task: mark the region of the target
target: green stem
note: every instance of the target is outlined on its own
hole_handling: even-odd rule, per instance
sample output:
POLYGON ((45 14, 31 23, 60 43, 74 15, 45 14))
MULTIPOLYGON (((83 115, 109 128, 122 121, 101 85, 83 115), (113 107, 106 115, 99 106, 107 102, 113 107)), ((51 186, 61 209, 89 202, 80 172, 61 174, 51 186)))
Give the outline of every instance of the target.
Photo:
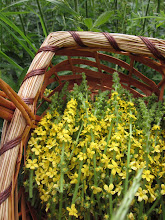
MULTIPOLYGON (((113 211, 113 203, 112 194, 109 194, 109 215, 111 218, 113 211)), ((110 184, 113 184, 113 176, 111 172, 110 179, 110 184)), ((114 152, 113 155, 113 160, 115 161, 116 156, 116 152, 114 152)))
POLYGON ((160 8, 161 0, 158 0, 157 9, 157 13, 160 13, 160 8))
POLYGON ((65 142, 63 141, 62 149, 61 156, 61 163, 60 161, 61 168, 60 166, 61 170, 60 183, 60 193, 63 193, 63 186, 64 172, 64 154, 65 146, 65 142))
POLYGON ((61 220, 62 216, 62 210, 63 196, 63 187, 64 183, 63 185, 64 175, 64 153, 65 147, 65 143, 63 140, 62 149, 61 156, 60 167, 61 171, 60 174, 61 172, 60 181, 60 192, 59 190, 60 194, 60 198, 59 211, 59 220, 61 220))
POLYGON ((88 18, 88 1, 86 0, 85 3, 86 14, 86 18, 88 18))
MULTIPOLYGON (((148 13, 150 2, 150 0, 148 0, 146 11, 145 16, 146 17, 148 13)), ((144 18, 143 28, 142 29, 144 34, 146 22, 146 18, 144 18)))
POLYGON ((48 35, 47 27, 45 22, 43 13, 40 5, 39 0, 36 0, 38 6, 39 12, 43 22, 46 33, 48 35))
MULTIPOLYGON (((78 177, 74 192, 72 200, 72 204, 75 204, 76 197, 77 195, 80 182, 81 176, 81 171, 83 164, 84 161, 82 161, 84 160, 80 161, 79 165, 80 164, 79 166, 78 177)), ((86 150, 86 149, 84 146, 83 151, 84 154, 86 150)))
POLYGON ((29 198, 33 198, 33 171, 34 170, 30 169, 29 182, 29 198))
POLYGON ((78 13, 79 13, 79 9, 78 4, 79 6, 78 0, 74 0, 75 7, 75 11, 78 13))
POLYGON ((59 215, 58 219, 61 220, 62 216, 62 209, 63 197, 63 193, 60 192, 60 197, 59 210, 59 215))
POLYGON ((83 123, 82 121, 81 126, 78 133, 74 146, 70 155, 69 160, 70 161, 74 152, 74 151, 77 146, 79 139, 79 137, 81 133, 83 127, 83 123))
MULTIPOLYGON (((125 193, 126 194, 128 188, 128 184, 129 180, 128 182, 129 178, 129 171, 130 157, 131 142, 132 132, 132 123, 130 120, 129 131, 129 139, 128 146, 127 157, 127 161, 126 174, 125 187, 125 191, 124 189, 125 193)), ((132 114, 131 111, 130 114, 132 114)))
POLYGON ((162 195, 161 197, 161 202, 163 215, 163 220, 165 220, 165 209, 163 199, 162 195))
POLYGON ((106 154, 109 141, 111 137, 112 130, 113 126, 113 121, 112 121, 110 126, 108 135, 107 139, 107 143, 104 150, 104 154, 106 154))
POLYGON ((125 22, 126 14, 127 4, 124 0, 124 7, 123 14, 122 18, 123 16, 122 23, 122 30, 121 28, 122 33, 125 33, 126 32, 125 28, 126 30, 125 26, 126 20, 125 22))
MULTIPOLYGON (((34 170, 30 169, 29 180, 29 198, 33 198, 33 176, 34 170)), ((33 153, 32 158, 33 161, 35 159, 35 155, 33 153)))
POLYGON ((142 219, 143 211, 144 204, 144 200, 140 202, 140 206, 138 219, 142 219))
POLYGON ((146 214, 147 218, 155 208, 159 201, 161 197, 162 196, 159 196, 151 207, 146 214))

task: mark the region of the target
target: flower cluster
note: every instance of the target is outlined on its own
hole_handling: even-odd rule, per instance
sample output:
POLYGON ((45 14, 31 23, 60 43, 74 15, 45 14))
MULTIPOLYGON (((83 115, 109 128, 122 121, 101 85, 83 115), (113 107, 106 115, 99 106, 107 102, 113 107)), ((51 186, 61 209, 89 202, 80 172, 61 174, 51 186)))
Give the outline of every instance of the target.
MULTIPOLYGON (((117 75, 114 74, 114 85, 110 95, 107 91, 99 92, 94 101, 91 100, 85 77, 83 75, 83 83, 79 86, 75 85, 72 92, 67 96, 66 101, 61 104, 62 107, 57 107, 58 97, 57 93, 52 99, 51 108, 41 120, 38 125, 38 127, 34 130, 28 143, 28 156, 26 166, 26 173, 30 176, 25 182, 25 186, 29 193, 30 198, 34 197, 34 193, 37 192, 45 210, 50 218, 61 219, 70 219, 74 217, 82 219, 90 219, 90 215, 96 218, 108 219, 111 217, 114 210, 119 204, 130 186, 138 170, 143 168, 141 184, 130 207, 129 219, 140 218, 147 212, 151 213, 152 206, 156 203, 156 214, 165 214, 163 196, 165 193, 165 159, 164 155, 165 151, 165 131, 161 128, 164 108, 163 104, 159 103, 152 105, 150 100, 147 101, 148 105, 142 99, 134 100, 128 92, 122 89, 117 75), (66 110, 61 111, 62 108, 66 110)), ((36 201, 38 197, 36 194, 36 201)))

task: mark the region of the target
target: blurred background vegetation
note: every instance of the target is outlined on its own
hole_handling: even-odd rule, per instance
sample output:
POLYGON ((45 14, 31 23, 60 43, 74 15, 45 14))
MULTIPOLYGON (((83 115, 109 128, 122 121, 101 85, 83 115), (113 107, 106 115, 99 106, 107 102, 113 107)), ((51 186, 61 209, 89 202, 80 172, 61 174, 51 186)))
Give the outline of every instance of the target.
MULTIPOLYGON (((0 0, 0 77, 12 87, 17 92, 30 64, 31 63, 36 52, 46 37, 50 32, 59 31, 75 30, 82 31, 101 31, 115 33, 120 33, 160 38, 165 39, 165 0, 92 0, 22 0, 18 1, 8 0, 0 0)), ((150 76, 153 77, 157 80, 158 75, 150 76)))

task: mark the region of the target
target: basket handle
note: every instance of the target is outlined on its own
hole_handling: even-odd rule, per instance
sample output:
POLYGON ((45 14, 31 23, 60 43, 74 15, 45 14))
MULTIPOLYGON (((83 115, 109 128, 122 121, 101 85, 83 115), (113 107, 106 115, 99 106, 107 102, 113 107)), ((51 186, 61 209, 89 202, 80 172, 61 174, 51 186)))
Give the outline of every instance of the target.
POLYGON ((35 121, 35 117, 28 105, 24 102, 10 86, 1 79, 0 80, 0 89, 2 90, 0 94, 0 117, 2 118, 10 121, 13 115, 15 108, 17 107, 21 112, 26 121, 27 125, 32 126, 34 119, 35 121), (5 99, 5 97, 10 99, 12 101, 5 99))

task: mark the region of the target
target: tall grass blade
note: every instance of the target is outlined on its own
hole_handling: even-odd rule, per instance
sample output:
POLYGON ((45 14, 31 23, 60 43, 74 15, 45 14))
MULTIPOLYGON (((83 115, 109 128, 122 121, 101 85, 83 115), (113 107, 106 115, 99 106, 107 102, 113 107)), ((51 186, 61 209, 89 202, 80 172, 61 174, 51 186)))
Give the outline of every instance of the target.
POLYGON ((40 13, 39 17, 42 27, 45 37, 47 37, 48 33, 47 28, 44 17, 44 15, 41 8, 39 0, 36 0, 38 6, 39 12, 40 13))
POLYGON ((0 24, 13 36, 16 40, 25 50, 33 59, 35 55, 26 45, 27 44, 24 44, 22 40, 19 40, 21 39, 17 37, 14 33, 15 32, 13 32, 8 28, 6 24, 0 21, 0 24))
POLYGON ((37 51, 37 50, 30 40, 26 37, 22 31, 10 20, 1 12, 0 13, 0 19, 5 23, 8 25, 22 37, 31 47, 36 53, 37 51))
POLYGON ((47 27, 46 29, 45 23, 42 18, 39 14, 37 14, 40 20, 42 28, 45 38, 48 36, 47 27))
MULTIPOLYGON (((147 16, 149 10, 150 0, 148 0, 147 6, 145 14, 145 16, 147 16)), ((144 20, 142 31, 143 29, 143 33, 144 33, 146 24, 146 18, 144 20)))
POLYGON ((143 169, 139 170, 136 176, 133 180, 132 186, 130 188, 125 195, 123 199, 119 208, 115 214, 114 213, 111 220, 125 220, 126 218, 127 213, 129 209, 129 207, 140 185, 141 176, 142 176, 143 169))
POLYGON ((0 56, 2 57, 14 66, 20 70, 23 71, 23 68, 19 65, 13 60, 8 56, 0 50, 0 56))
POLYGON ((75 10, 78 14, 79 12, 79 5, 78 0, 74 0, 75 10))
POLYGON ((19 11, 15 12, 16 11, 12 12, 4 12, 2 13, 6 16, 16 15, 25 14, 31 13, 28 11, 21 11, 23 12, 19 11))

